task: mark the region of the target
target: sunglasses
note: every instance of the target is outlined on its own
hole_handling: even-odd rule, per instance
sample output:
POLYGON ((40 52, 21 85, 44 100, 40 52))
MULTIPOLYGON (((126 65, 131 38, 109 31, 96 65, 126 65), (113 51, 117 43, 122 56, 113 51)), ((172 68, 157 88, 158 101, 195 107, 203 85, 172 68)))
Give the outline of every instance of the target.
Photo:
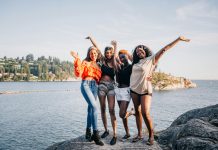
POLYGON ((126 58, 126 55, 124 54, 120 54, 119 57, 120 59, 125 58, 126 58))

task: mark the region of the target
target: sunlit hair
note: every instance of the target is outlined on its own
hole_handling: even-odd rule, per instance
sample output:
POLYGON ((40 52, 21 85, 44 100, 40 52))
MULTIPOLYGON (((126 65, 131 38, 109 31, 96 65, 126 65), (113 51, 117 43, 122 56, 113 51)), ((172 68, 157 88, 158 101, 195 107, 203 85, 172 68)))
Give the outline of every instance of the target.
POLYGON ((121 50, 119 50, 118 55, 123 54, 128 54, 128 51, 123 49, 121 50))
POLYGON ((136 51, 138 48, 142 48, 145 52, 146 53, 146 57, 152 56, 152 51, 150 50, 151 49, 144 45, 140 45, 136 46, 136 48, 134 49, 133 56, 133 64, 132 62, 133 65, 137 63, 138 63, 141 58, 139 58, 136 52, 136 51))
POLYGON ((96 63, 97 62, 101 61, 102 57, 102 54, 101 53, 96 47, 92 46, 88 48, 87 56, 86 56, 85 60, 87 61, 91 61, 90 54, 91 50, 96 50, 98 56, 97 57, 96 63))

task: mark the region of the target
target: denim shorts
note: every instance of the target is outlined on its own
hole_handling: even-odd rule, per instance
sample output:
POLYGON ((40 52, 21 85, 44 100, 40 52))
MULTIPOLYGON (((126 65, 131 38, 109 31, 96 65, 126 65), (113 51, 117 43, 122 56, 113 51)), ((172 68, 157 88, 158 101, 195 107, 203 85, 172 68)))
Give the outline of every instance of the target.
POLYGON ((105 95, 111 96, 115 96, 114 85, 115 85, 114 82, 112 82, 100 81, 98 88, 98 94, 102 96, 107 96, 105 95))

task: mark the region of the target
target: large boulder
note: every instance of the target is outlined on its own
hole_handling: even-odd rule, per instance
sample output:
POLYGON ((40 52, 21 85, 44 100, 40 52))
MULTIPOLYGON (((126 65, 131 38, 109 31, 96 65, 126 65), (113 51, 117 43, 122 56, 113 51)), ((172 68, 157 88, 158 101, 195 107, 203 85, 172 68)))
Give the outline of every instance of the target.
POLYGON ((195 109, 187 112, 182 115, 175 120, 171 125, 171 126, 157 135, 157 140, 163 149, 185 150, 192 149, 202 149, 206 150, 213 149, 218 149, 218 104, 216 105, 207 107, 199 109, 195 109))

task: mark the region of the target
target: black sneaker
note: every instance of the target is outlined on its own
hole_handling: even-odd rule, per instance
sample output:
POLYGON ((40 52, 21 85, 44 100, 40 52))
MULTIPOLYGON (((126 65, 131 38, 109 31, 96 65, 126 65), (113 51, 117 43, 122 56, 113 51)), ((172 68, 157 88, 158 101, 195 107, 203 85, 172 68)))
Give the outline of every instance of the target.
POLYGON ((101 136, 101 138, 104 138, 108 136, 109 134, 109 130, 105 131, 101 136))
POLYGON ((115 145, 117 140, 117 137, 113 137, 110 142, 110 145, 115 145))
POLYGON ((127 134, 121 138, 124 140, 125 140, 129 138, 130 136, 131 135, 127 135, 127 134))

